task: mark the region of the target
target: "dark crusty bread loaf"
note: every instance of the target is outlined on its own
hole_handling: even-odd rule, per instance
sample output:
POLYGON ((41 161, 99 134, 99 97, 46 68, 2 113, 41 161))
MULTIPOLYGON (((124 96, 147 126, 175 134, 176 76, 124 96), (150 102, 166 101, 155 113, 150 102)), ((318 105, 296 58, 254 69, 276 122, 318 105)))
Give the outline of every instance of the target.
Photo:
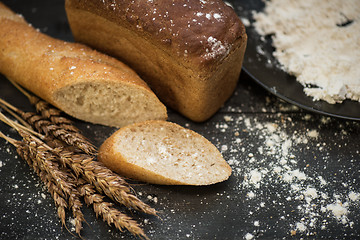
POLYGON ((105 141, 99 149, 98 158, 103 163, 109 168, 118 173, 124 176, 150 183, 168 185, 207 185, 217 183, 228 179, 231 174, 231 168, 223 158, 221 154, 214 145, 202 136, 190 130, 173 123, 159 120, 150 120, 145 122, 132 124, 118 130, 105 141))
POLYGON ((90 122, 119 127, 132 123, 152 119, 166 119, 167 115, 165 107, 142 79, 126 65, 115 59, 107 56, 78 43, 70 43, 52 38, 41 33, 32 27, 20 16, 14 13, 0 2, 0 72, 10 79, 16 82, 75 118, 81 119, 90 122))
POLYGON ((151 1, 129 0, 66 0, 66 10, 71 29, 76 40, 117 57, 132 67, 150 86, 164 103, 195 121, 204 121, 213 115, 233 93, 239 76, 246 45, 247 38, 244 27, 233 9, 220 0, 155 0, 151 1))

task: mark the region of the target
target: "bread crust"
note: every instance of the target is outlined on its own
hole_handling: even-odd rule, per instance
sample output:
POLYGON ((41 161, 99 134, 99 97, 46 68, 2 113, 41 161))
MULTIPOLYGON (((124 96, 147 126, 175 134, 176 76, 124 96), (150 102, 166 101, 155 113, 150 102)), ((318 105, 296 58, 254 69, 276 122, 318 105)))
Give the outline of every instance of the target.
MULTIPOLYGON (((98 153, 98 160, 110 169, 124 176, 149 183, 165 185, 208 185, 217 183, 228 179, 232 171, 230 167, 223 158, 221 154, 212 143, 196 132, 183 128, 177 124, 160 120, 151 120, 143 122, 132 124, 118 130, 109 137, 104 142, 100 147, 98 153), (211 156, 210 158, 219 165, 222 170, 219 178, 218 175, 214 181, 209 174, 208 179, 202 180, 200 178, 196 181, 187 179, 180 180, 180 176, 185 169, 179 168, 173 168, 168 161, 164 159, 164 163, 159 163, 160 165, 165 164, 169 164, 167 167, 168 171, 178 171, 170 176, 166 173, 158 169, 152 169, 141 166, 141 162, 147 159, 141 159, 135 162, 130 162, 133 160, 127 158, 124 153, 125 149, 119 149, 119 142, 121 138, 125 141, 126 134, 130 131, 131 132, 144 127, 148 127, 154 131, 154 135, 161 128, 165 128, 175 134, 181 131, 185 131, 188 139, 199 139, 204 143, 211 156)), ((156 141, 148 138, 148 136, 143 136, 149 144, 156 145, 156 141)), ((135 155, 137 147, 135 144, 131 146, 135 155)), ((171 136, 165 137, 170 139, 171 142, 171 136)), ((209 169, 202 169, 205 172, 209 169)), ((136 132, 136 134, 141 134, 141 132, 136 132)), ((183 151, 179 145, 180 151, 183 151)), ((191 172, 190 174, 197 174, 191 172)), ((179 141, 185 140, 184 138, 179 141)), ((194 165, 196 162, 194 159, 194 165)))
MULTIPOLYGON (((0 8, 0 47, 0 72, 10 79, 18 83, 40 97, 73 116, 83 120, 107 125, 120 126, 124 124, 113 121, 107 121, 105 116, 97 118, 92 118, 90 113, 83 114, 80 109, 73 109, 58 98, 68 90, 74 86, 83 86, 85 87, 95 85, 105 88, 121 89, 125 87, 127 91, 130 90, 135 92, 142 96, 144 101, 148 101, 152 104, 158 113, 158 116, 152 116, 156 119, 167 119, 166 109, 149 87, 135 72, 126 65, 119 61, 96 51, 84 45, 77 43, 71 43, 55 39, 39 32, 28 24, 21 16, 14 13, 1 3, 0 8)), ((94 95, 93 102, 97 101, 94 95)), ((139 119, 142 121, 147 119, 139 119)))
POLYGON ((191 64, 206 66, 213 66, 217 62, 227 55, 226 49, 222 49, 216 52, 209 52, 212 48, 212 43, 207 41, 210 37, 222 43, 232 45, 239 39, 244 38, 245 32, 245 28, 231 7, 228 6, 220 0, 201 1, 197 0, 185 2, 178 0, 137 1, 127 0, 121 0, 113 1, 105 0, 101 1, 97 0, 67 0, 65 4, 67 11, 75 9, 92 13, 118 25, 131 30, 160 48, 164 48, 173 53, 170 55, 182 57, 184 62, 191 62, 191 64))
POLYGON ((71 29, 76 40, 85 43, 120 59, 133 68, 150 86, 161 100, 167 105, 193 120, 199 122, 207 120, 217 111, 232 94, 236 86, 240 73, 247 40, 245 29, 235 12, 221 1, 210 1, 206 4, 201 3, 205 1, 194 1, 184 4, 184 1, 117 1, 79 0, 81 1, 66 0, 66 9, 71 29))

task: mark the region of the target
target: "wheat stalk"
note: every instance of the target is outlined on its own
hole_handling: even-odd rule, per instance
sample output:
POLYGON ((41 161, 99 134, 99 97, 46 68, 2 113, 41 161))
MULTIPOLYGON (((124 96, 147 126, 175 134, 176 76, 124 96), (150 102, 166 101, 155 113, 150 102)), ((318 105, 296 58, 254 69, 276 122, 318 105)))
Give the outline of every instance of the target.
POLYGON ((112 203, 107 202, 103 200, 104 196, 96 193, 96 191, 93 186, 87 183, 83 179, 83 184, 79 186, 79 191, 84 198, 85 203, 88 205, 92 205, 95 213, 97 217, 101 216, 103 220, 108 223, 108 225, 114 224, 115 227, 121 231, 124 227, 131 233, 136 236, 138 236, 145 239, 149 239, 141 228, 137 223, 137 222, 132 219, 114 207, 112 203))
POLYGON ((92 155, 96 155, 96 150, 93 144, 92 144, 82 135, 78 132, 71 132, 59 126, 54 124, 41 116, 36 114, 27 112, 22 114, 22 116, 30 125, 35 127, 39 131, 44 133, 48 136, 52 136, 60 140, 71 146, 74 146, 85 152, 87 154, 92 155))
POLYGON ((8 141, 16 147, 18 153, 35 171, 47 187, 54 200, 57 210, 58 215, 64 227, 66 227, 65 218, 65 208, 71 208, 75 219, 76 233, 80 234, 82 228, 81 224, 84 220, 81 210, 81 203, 77 197, 82 196, 87 205, 92 205, 97 217, 101 216, 104 221, 109 225, 113 224, 120 232, 124 228, 133 234, 142 238, 149 239, 136 222, 125 214, 116 209, 113 204, 103 200, 104 196, 97 193, 94 186, 82 179, 76 179, 70 174, 53 161, 54 154, 48 151, 48 146, 39 143, 39 140, 29 134, 18 129, 19 133, 23 138, 23 141, 17 141, 6 136, 0 131, 0 136, 8 141), (75 186, 77 186, 77 190, 74 191, 75 186))
POLYGON ((18 84, 10 79, 8 80, 22 93, 28 98, 31 104, 35 106, 36 110, 45 118, 48 119, 53 123, 69 131, 74 132, 80 132, 79 129, 75 127, 69 119, 62 117, 62 113, 59 109, 52 107, 51 107, 49 103, 28 92, 24 89, 18 84))
POLYGON ((17 141, 6 136, 0 132, 0 137, 4 138, 14 145, 17 149, 18 154, 33 168, 47 187, 54 200, 58 215, 64 227, 66 227, 65 220, 65 209, 67 208, 71 210, 75 220, 75 231, 80 237, 80 233, 84 219, 81 209, 82 204, 79 197, 83 197, 86 204, 92 206, 97 216, 99 216, 110 225, 112 224, 122 232, 123 227, 133 234, 142 238, 148 239, 143 231, 136 222, 125 214, 114 208, 113 203, 105 202, 103 194, 125 206, 148 214, 157 215, 157 211, 144 203, 133 194, 133 190, 125 180, 107 168, 101 163, 95 160, 95 157, 88 154, 93 154, 97 151, 94 146, 94 151, 79 151, 80 147, 74 143, 79 133, 76 128, 72 128, 68 121, 64 118, 60 117, 60 111, 49 107, 49 105, 36 97, 29 94, 30 98, 37 101, 36 105, 39 110, 43 112, 43 116, 33 113, 21 111, 8 103, 0 99, 0 105, 21 122, 17 115, 21 115, 33 128, 46 135, 43 135, 30 129, 28 125, 26 127, 11 120, 0 112, 0 119, 18 131, 22 137, 23 141, 17 141), (70 130, 64 130, 65 127, 70 130), (53 121, 57 121, 56 125, 53 121))
POLYGON ((58 155, 61 162, 66 165, 70 167, 78 176, 80 175, 90 183, 95 186, 97 190, 101 193, 103 193, 113 200, 118 202, 129 208, 141 211, 145 213, 153 215, 157 215, 156 210, 152 208, 148 205, 143 202, 131 193, 130 185, 122 178, 107 168, 101 163, 94 160, 94 157, 83 154, 75 154, 71 152, 65 151, 61 149, 56 149, 58 155))
POLYGON ((38 175, 48 188, 49 191, 53 198, 58 210, 58 215, 63 225, 66 226, 65 221, 65 208, 68 207, 72 210, 75 221, 75 229, 79 236, 82 228, 82 222, 84 219, 81 207, 80 195, 77 189, 77 185, 76 180, 69 170, 64 168, 61 168, 56 160, 56 156, 52 152, 48 151, 48 146, 39 139, 27 132, 19 128, 19 125, 10 120, 0 113, 0 119, 15 129, 19 133, 23 140, 21 141, 16 141, 8 137, 1 133, 0 137, 2 137, 8 141, 16 147, 18 153, 38 175), (67 206, 65 198, 67 199, 69 204, 67 206))
POLYGON ((4 100, 0 98, 0 106, 10 114, 24 126, 28 128, 28 129, 32 129, 32 127, 22 118, 17 114, 15 113, 18 109, 15 108, 15 107, 8 103, 4 100))
MULTIPOLYGON (((76 194, 77 197, 74 200, 79 202, 78 198, 78 192, 84 197, 85 203, 89 205, 92 204, 95 212, 97 216, 102 216, 103 220, 107 222, 109 225, 114 224, 117 229, 121 230, 125 228, 133 234, 139 236, 143 237, 147 239, 146 235, 136 222, 126 215, 114 208, 112 203, 105 202, 102 195, 96 193, 93 186, 87 183, 86 184, 80 184, 84 182, 77 178, 77 185, 81 185, 79 192, 72 191, 74 192, 66 191, 71 187, 65 188, 64 192, 69 198, 69 207, 76 206, 73 202, 71 194, 76 194)), ((23 137, 27 142, 28 145, 35 145, 36 139, 30 136, 25 134, 23 137)), ((39 151, 45 150, 46 151, 49 149, 42 149, 43 146, 38 144, 36 150, 39 151)), ((52 169, 52 172, 57 172, 58 165, 52 169)), ((79 209, 73 209, 75 217, 80 215, 75 213, 79 209)), ((50 152, 50 158, 54 157, 54 152, 50 152)), ((80 220, 80 224, 83 219, 82 214, 80 220)), ((121 183, 120 187, 124 187, 123 183, 121 183)), ((70 175, 67 179, 72 179, 70 175)), ((63 183, 61 180, 60 182, 61 186, 63 183)), ((75 184, 70 183, 72 187, 75 184)), ((108 179, 103 182, 110 181, 108 179)), ((41 157, 40 160, 44 160, 41 157)), ((98 178, 96 182, 98 184, 98 178)), ((79 226, 79 232, 81 229, 79 226)), ((104 185, 108 186, 109 184, 104 185)))
POLYGON ((87 154, 92 155, 96 155, 96 150, 95 146, 88 141, 80 132, 78 129, 77 132, 73 131, 67 130, 53 123, 42 116, 35 113, 29 112, 25 112, 13 106, 0 98, 0 103, 4 109, 11 113, 16 117, 16 114, 12 113, 14 112, 20 115, 27 123, 38 131, 45 134, 47 136, 52 136, 58 139, 63 141, 69 145, 74 146, 85 152, 87 154))
POLYGON ((71 209, 74 217, 76 219, 75 224, 75 231, 80 237, 80 232, 82 228, 82 223, 84 219, 81 209, 80 193, 78 192, 75 179, 71 175, 66 169, 61 169, 53 158, 43 146, 39 145, 38 141, 34 141, 34 137, 27 133, 17 129, 19 133, 23 138, 23 141, 17 141, 6 136, 0 132, 0 136, 16 147, 17 152, 21 158, 23 158, 34 170, 43 182, 54 200, 55 205, 57 209, 57 213, 62 223, 62 225, 66 227, 65 216, 66 218, 65 209, 67 208, 71 209))
MULTIPOLYGON (((19 131, 19 133, 23 138, 25 151, 29 152, 28 158, 29 156, 33 160, 33 164, 35 171, 38 171, 38 174, 43 181, 47 178, 48 188, 50 193, 55 192, 52 194, 55 201, 61 196, 60 200, 63 199, 67 199, 68 203, 68 207, 72 212, 75 219, 75 229, 77 234, 79 235, 82 228, 82 223, 84 220, 83 214, 81 210, 82 204, 80 200, 80 194, 77 189, 77 180, 68 169, 62 168, 57 161, 55 156, 52 152, 48 151, 47 147, 37 139, 29 134, 25 132, 19 131)), ((58 213, 61 217, 65 214, 61 209, 60 213, 58 209, 58 213)), ((62 218, 63 226, 65 224, 62 218)))
POLYGON ((71 120, 68 119, 62 116, 62 112, 59 110, 53 107, 48 103, 34 96, 32 96, 30 100, 32 103, 36 108, 37 112, 41 113, 41 115, 45 118, 49 119, 52 123, 57 125, 62 128, 73 133, 77 133, 81 131, 73 125, 71 120))

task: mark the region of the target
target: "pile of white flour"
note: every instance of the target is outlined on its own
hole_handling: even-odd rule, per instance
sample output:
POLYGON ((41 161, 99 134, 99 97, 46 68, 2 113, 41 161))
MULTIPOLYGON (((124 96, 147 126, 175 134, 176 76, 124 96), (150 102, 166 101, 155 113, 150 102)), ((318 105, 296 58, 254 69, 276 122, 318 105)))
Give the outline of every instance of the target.
POLYGON ((298 1, 294 0, 272 0, 265 2, 266 6, 263 12, 254 13, 256 31, 261 35, 273 34, 273 44, 276 49, 274 55, 282 65, 285 71, 295 76, 304 87, 304 92, 315 100, 324 100, 332 104, 341 102, 346 99, 351 99, 355 101, 360 101, 360 0, 334 0, 330 1, 324 0, 313 1, 309 0, 298 1))

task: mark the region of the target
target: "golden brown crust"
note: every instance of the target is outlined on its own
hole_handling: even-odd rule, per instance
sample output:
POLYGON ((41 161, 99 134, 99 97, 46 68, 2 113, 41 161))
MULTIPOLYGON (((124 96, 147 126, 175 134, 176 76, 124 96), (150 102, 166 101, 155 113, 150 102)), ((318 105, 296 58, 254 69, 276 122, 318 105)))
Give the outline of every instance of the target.
POLYGON ((144 38, 160 48, 165 48, 170 52, 184 61, 192 64, 204 66, 214 66, 224 58, 231 50, 234 43, 245 36, 245 28, 234 11, 221 0, 209 0, 207 1, 195 0, 185 2, 180 0, 158 0, 154 1, 128 0, 120 0, 116 1, 108 0, 66 0, 66 9, 80 10, 87 11, 125 28, 131 29, 134 33, 144 38))
MULTIPOLYGON (((3 5, 0 5, 0 47, 0 72, 10 79, 18 83, 50 103, 60 108, 66 112, 66 107, 57 100, 55 96, 62 89, 80 84, 90 84, 94 83, 109 87, 114 86, 115 89, 124 86, 140 93, 150 100, 161 109, 162 108, 159 118, 166 118, 166 110, 145 82, 131 69, 126 65, 115 59, 100 53, 81 44, 66 42, 52 38, 41 33, 24 21, 23 18, 17 15, 3 5)), ((71 114, 76 116, 76 110, 71 114)))
POLYGON ((53 91, 78 81, 89 81, 89 79, 101 79, 114 82, 121 81, 125 83, 135 84, 139 86, 150 90, 146 83, 137 76, 135 72, 120 62, 105 55, 99 53, 81 44, 75 43, 70 43, 55 39, 45 35, 36 30, 24 22, 15 22, 12 20, 1 18, 0 24, 1 28, 0 35, 1 46, 7 46, 1 50, 1 58, 2 62, 0 70, 11 79, 18 80, 20 84, 31 90, 41 96, 45 86, 50 91, 45 91, 47 100, 52 100, 53 91), (17 54, 19 57, 15 60, 11 54, 17 54), (33 84, 35 78, 38 84, 33 84), (105 67, 108 71, 103 71, 105 67))

